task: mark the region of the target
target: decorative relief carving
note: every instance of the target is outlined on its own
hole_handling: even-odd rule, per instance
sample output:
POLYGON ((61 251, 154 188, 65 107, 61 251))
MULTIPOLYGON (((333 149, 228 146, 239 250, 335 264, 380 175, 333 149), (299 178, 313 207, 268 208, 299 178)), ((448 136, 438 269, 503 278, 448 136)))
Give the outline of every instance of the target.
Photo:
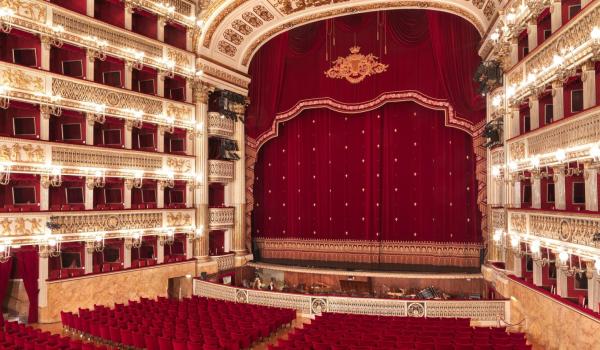
POLYGON ((600 231, 600 220, 595 218, 582 216, 529 214, 530 226, 529 234, 541 237, 553 239, 593 247, 598 247, 599 243, 594 241, 594 235, 600 231))
POLYGON ((3 67, 0 71, 0 85, 7 85, 14 89, 25 90, 32 93, 38 92, 43 93, 45 92, 44 85, 44 80, 43 78, 29 73, 15 67, 3 67))
POLYGON ((491 165, 501 165, 504 163, 505 155, 504 148, 496 148, 498 149, 494 149, 491 153, 491 165))
POLYGON ((509 217, 510 217, 510 224, 511 230, 515 231, 519 233, 526 233, 527 231, 527 218, 526 214, 521 214, 511 213, 509 217))
POLYGON ((239 34, 233 30, 231 29, 226 29, 223 35, 225 39, 229 40, 231 42, 236 45, 240 45, 242 42, 244 38, 239 34))
POLYGON ((167 225, 171 227, 177 227, 192 226, 192 217, 190 213, 185 213, 179 212, 177 213, 168 213, 166 218, 167 220, 167 225))
POLYGON ((227 55, 227 56, 234 57, 237 51, 237 48, 231 44, 225 41, 221 40, 218 44, 218 50, 223 53, 227 55))
POLYGON ((124 212, 122 213, 100 214, 72 215, 58 216, 52 217, 52 222, 59 225, 57 229, 52 229, 52 234, 65 234, 81 232, 112 231, 119 230, 142 229, 162 228, 162 213, 158 212, 128 213, 124 212))
POLYGON ((234 134, 235 128, 235 122, 228 118, 222 118, 220 114, 216 112, 208 112, 208 133, 214 135, 231 136, 234 134))
POLYGON ((263 23, 254 13, 250 12, 246 12, 242 14, 242 18, 252 26, 256 28, 261 26, 264 24, 263 23))
POLYGON ((269 0, 270 3, 281 12, 286 15, 305 10, 310 8, 323 6, 350 1, 348 0, 327 0, 309 1, 287 0, 269 0))
POLYGON ((259 16, 262 20, 266 21, 270 21, 274 19, 274 17, 265 7, 261 5, 258 5, 253 7, 253 12, 259 16))
POLYGON ((157 115, 162 113, 163 105, 161 100, 128 93, 124 91, 117 91, 87 83, 82 83, 72 80, 52 78, 52 95, 60 95, 63 99, 67 99, 83 102, 91 102, 116 108, 142 110, 144 113, 157 115))
POLYGON ((191 58, 187 53, 169 48, 168 48, 167 52, 167 56, 168 58, 176 63, 176 66, 190 67, 192 66, 191 59, 193 60, 193 55, 191 58))
POLYGON ((12 9, 15 13, 15 15, 32 20, 32 21, 40 23, 46 23, 47 17, 47 10, 45 5, 37 3, 32 1, 22 0, 0 0, 0 7, 8 8, 12 9))
POLYGON ((497 324, 497 320, 506 318, 510 301, 504 300, 465 300, 461 301, 451 300, 431 300, 415 302, 409 302, 402 300, 398 300, 367 298, 359 298, 328 296, 316 296, 256 290, 239 288, 194 279, 193 284, 194 295, 236 302, 240 302, 266 306, 295 309, 304 314, 317 314, 325 312, 389 316, 398 316, 460 318, 469 318, 482 322, 489 322, 490 325, 497 324))
POLYGON ((6 137, 0 140, 1 144, 0 145, 0 161, 41 163, 44 163, 46 159, 44 149, 39 145, 34 145, 30 143, 24 143, 12 142, 6 143, 6 137))
POLYGON ((92 164, 96 167, 106 168, 152 170, 151 171, 162 169, 162 156, 157 156, 143 155, 114 151, 103 150, 103 152, 99 152, 90 150, 64 147, 52 147, 52 164, 60 164, 64 166, 79 166, 92 164))
POLYGON ((168 116, 172 117, 177 120, 193 120, 194 116, 194 112, 192 107, 189 107, 185 105, 178 105, 171 103, 166 103, 166 112, 168 116))
POLYGON ((506 213, 504 209, 492 209, 491 211, 492 229, 504 229, 506 226, 506 213))
POLYGON ((171 158, 167 158, 166 165, 173 170, 177 172, 184 173, 186 173, 192 170, 191 161, 191 159, 187 158, 175 158, 169 157, 171 158))
MULTIPOLYGON (((204 37, 203 46, 209 48, 214 34, 216 30, 221 24, 227 16, 233 12, 236 8, 243 4, 247 2, 247 0, 236 0, 231 3, 224 9, 219 10, 219 11, 215 18, 207 29, 204 37)), ((205 12, 204 18, 208 18, 213 15, 222 4, 225 0, 216 0, 211 3, 208 8, 205 12)))
POLYGON ((252 32, 252 28, 246 24, 246 23, 241 20, 237 19, 239 20, 234 20, 232 23, 232 27, 242 34, 247 35, 248 35, 252 32))
POLYGON ((531 136, 527 137, 529 156, 553 153, 560 149, 566 149, 587 144, 595 143, 600 141, 600 111, 597 110, 590 113, 584 113, 572 119, 565 120, 560 126, 551 128, 538 132, 531 136))
POLYGON ((229 255, 221 256, 216 257, 215 259, 217 263, 218 270, 221 271, 231 270, 231 269, 235 268, 235 257, 234 253, 229 255))
POLYGON ((235 170, 234 162, 230 161, 213 160, 209 160, 208 163, 209 169, 208 173, 208 177, 210 182, 230 182, 234 180, 234 168, 235 170))
POLYGON ((510 144, 510 159, 513 160, 517 160, 524 159, 525 157, 525 142, 521 141, 519 142, 515 142, 510 144))
POLYGON ((218 78, 237 86, 247 90, 248 89, 250 78, 242 78, 219 68, 215 66, 206 64, 199 63, 199 68, 203 70, 204 74, 210 75, 218 78))
POLYGON ((4 236, 20 236, 39 235, 44 234, 44 227, 42 219, 36 218, 20 217, 16 218, 14 217, 4 217, 0 219, 0 224, 2 232, 1 235, 4 236))
POLYGON ((234 222, 234 207, 225 207, 223 208, 209 208, 209 227, 229 227, 233 226, 234 222))
POLYGON ((345 57, 339 57, 333 62, 333 66, 325 72, 325 75, 330 78, 337 79, 344 79, 353 84, 359 83, 369 76, 386 72, 388 65, 380 63, 377 57, 372 54, 363 55, 360 51, 360 47, 355 46, 350 48, 350 54, 345 57))

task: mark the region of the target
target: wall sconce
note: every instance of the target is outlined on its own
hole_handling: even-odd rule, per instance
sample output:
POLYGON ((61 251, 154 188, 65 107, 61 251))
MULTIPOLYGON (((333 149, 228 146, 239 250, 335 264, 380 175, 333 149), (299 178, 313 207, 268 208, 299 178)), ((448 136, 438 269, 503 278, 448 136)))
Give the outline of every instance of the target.
POLYGON ((124 110, 134 118, 126 121, 126 124, 129 129, 134 128, 140 129, 143 125, 143 120, 144 112, 141 110, 129 109, 124 110))
POLYGON ((200 172, 195 177, 193 181, 193 184, 192 189, 194 188, 198 189, 198 188, 202 187, 203 183, 203 174, 204 173, 200 172))
POLYGON ((167 133, 168 133, 172 134, 174 131, 174 125, 175 119, 172 117, 161 115, 164 118, 166 125, 163 124, 159 125, 159 130, 162 134, 167 133))
POLYGON ((41 176, 41 180, 40 182, 43 188, 56 187, 60 187, 62 184, 62 179, 61 168, 57 166, 55 166, 50 169, 50 174, 48 175, 43 175, 41 176))
POLYGON ((164 20, 167 22, 172 22, 175 18, 175 10, 176 10, 175 6, 166 4, 167 3, 159 3, 158 5, 164 12, 163 11, 164 20))
POLYGON ((164 232, 160 237, 159 242, 162 246, 167 245, 171 246, 174 242, 175 230, 173 229, 168 229, 164 231, 164 232))
POLYGON ((199 227, 194 230, 194 231, 187 234, 187 238, 191 244, 194 240, 198 240, 202 238, 204 234, 204 225, 200 225, 199 227))
POLYGON ((561 263, 560 269, 565 272, 566 275, 570 277, 575 276, 573 275, 577 274, 581 275, 587 271, 581 267, 581 259, 579 259, 579 266, 573 266, 572 261, 572 255, 565 251, 561 251, 559 254, 559 259, 561 263))
POLYGON ((60 48, 62 47, 64 43, 62 39, 62 38, 64 31, 64 27, 60 25, 56 25, 51 28, 51 34, 47 36, 43 36, 42 38, 42 42, 48 47, 54 46, 55 47, 60 48))
POLYGON ((144 61, 145 53, 143 52, 132 49, 128 49, 124 50, 126 51, 131 55, 133 59, 132 61, 129 61, 126 63, 130 64, 132 68, 138 70, 142 70, 144 65, 144 61))
POLYGON ((10 8, 6 7, 2 7, 1 9, 0 7, 0 30, 1 32, 9 34, 12 29, 13 15, 14 17, 15 11, 10 8))
POLYGON ((105 245, 105 238, 104 234, 98 234, 94 237, 94 241, 88 242, 87 246, 88 252, 92 253, 95 252, 103 252, 105 245))
POLYGON ((590 151, 589 152, 594 161, 599 161, 600 159, 600 147, 597 145, 593 145, 590 149, 590 151))
POLYGON ((131 190, 131 189, 135 188, 139 189, 142 188, 143 182, 143 176, 144 172, 142 171, 135 171, 133 175, 133 178, 129 178, 125 179, 125 184, 127 188, 127 189, 131 190))
POLYGON ((93 102, 89 102, 85 104, 92 110, 92 112, 88 114, 87 120, 91 123, 91 125, 96 122, 100 124, 104 124, 106 120, 105 112, 106 108, 106 104, 98 104, 93 102))
POLYGON ((165 58, 162 58, 162 63, 164 67, 162 71, 163 77, 172 78, 174 77, 175 62, 169 59, 165 58))
POLYGON ((86 184, 89 190, 90 189, 99 188, 103 188, 105 185, 105 172, 101 170, 96 170, 93 177, 87 177, 86 180, 86 184))
POLYGON ((9 92, 11 88, 9 86, 5 85, 0 85, 0 109, 8 109, 10 105, 10 99, 8 95, 8 91, 9 92))
POLYGON ((162 189, 169 188, 173 188, 174 186, 174 174, 173 172, 169 170, 166 170, 164 171, 166 178, 165 180, 159 180, 159 187, 162 189))
POLYGON ((39 246, 39 251, 40 257, 46 257, 44 258, 53 257, 59 257, 61 254, 61 236, 54 236, 50 234, 47 234, 43 242, 39 246))
POLYGON ((109 43, 105 40, 102 40, 95 36, 89 36, 84 39, 88 39, 89 45, 93 48, 88 48, 87 51, 89 60, 92 62, 96 59, 101 61, 105 61, 107 57, 106 53, 106 49, 109 43))
POLYGON ((10 179, 11 163, 4 163, 0 164, 0 185, 8 185, 10 181, 10 179))
POLYGON ((132 236, 127 240, 125 242, 125 246, 128 250, 133 248, 137 249, 141 247, 143 237, 143 233, 141 232, 134 232, 132 236))
POLYGON ((4 263, 8 262, 11 256, 12 240, 9 238, 5 238, 0 244, 0 263, 4 263))

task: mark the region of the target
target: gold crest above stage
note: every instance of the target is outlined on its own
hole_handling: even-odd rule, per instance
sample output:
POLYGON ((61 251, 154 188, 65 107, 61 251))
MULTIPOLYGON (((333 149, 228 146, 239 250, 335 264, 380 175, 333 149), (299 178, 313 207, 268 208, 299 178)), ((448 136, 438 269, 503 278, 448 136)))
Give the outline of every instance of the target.
POLYGON ((333 63, 335 64, 331 68, 324 72, 327 77, 335 79, 344 79, 353 84, 359 83, 369 76, 386 72, 388 65, 380 63, 377 56, 372 54, 364 55, 360 52, 360 46, 354 46, 350 48, 350 54, 345 57, 338 57, 333 63))

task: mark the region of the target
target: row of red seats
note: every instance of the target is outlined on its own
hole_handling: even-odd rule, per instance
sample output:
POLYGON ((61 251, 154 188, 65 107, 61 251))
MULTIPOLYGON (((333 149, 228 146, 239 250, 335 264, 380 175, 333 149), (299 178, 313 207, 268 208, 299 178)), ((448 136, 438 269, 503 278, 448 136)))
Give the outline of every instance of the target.
POLYGON ((279 340, 277 345, 272 345, 268 349, 283 349, 344 350, 351 349, 362 350, 399 349, 440 350, 489 350, 493 349, 512 350, 522 350, 529 349, 523 333, 507 333, 505 328, 491 328, 471 327, 469 319, 424 318, 375 316, 361 315, 336 314, 323 314, 302 328, 289 333, 287 340, 279 340))
POLYGON ((161 298, 153 300, 143 298, 139 301, 130 301, 127 305, 117 304, 112 308, 95 305, 93 310, 79 309, 78 314, 61 312, 62 325, 68 330, 87 337, 92 340, 114 346, 120 346, 158 350, 200 350, 249 348, 255 342, 270 335, 284 324, 290 324, 296 317, 295 310, 236 303, 193 296, 181 300, 161 298))
POLYGON ((43 331, 15 322, 3 321, 3 328, 0 332, 0 349, 7 350, 107 350, 108 348, 104 346, 98 346, 58 335, 43 331))

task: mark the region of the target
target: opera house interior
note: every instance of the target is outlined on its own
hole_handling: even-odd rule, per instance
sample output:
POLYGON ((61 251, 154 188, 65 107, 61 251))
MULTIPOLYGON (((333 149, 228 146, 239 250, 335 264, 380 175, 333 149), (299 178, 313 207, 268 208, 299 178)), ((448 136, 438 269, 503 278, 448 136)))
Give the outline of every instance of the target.
POLYGON ((237 350, 244 349, 369 350, 537 350, 600 349, 600 0, 0 0, 0 350, 237 350))

